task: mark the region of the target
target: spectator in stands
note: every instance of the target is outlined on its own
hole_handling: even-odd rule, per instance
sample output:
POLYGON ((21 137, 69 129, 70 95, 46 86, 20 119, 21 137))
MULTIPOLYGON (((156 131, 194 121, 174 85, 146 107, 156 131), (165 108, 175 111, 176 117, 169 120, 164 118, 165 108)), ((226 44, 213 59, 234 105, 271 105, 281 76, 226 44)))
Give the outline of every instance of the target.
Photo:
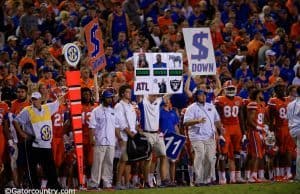
POLYGON ((114 41, 118 40, 119 34, 121 32, 125 33, 125 38, 129 33, 129 20, 128 16, 122 9, 121 3, 120 2, 116 2, 113 6, 113 13, 110 14, 108 18, 108 24, 107 37, 109 37, 114 41))
POLYGON ((91 89, 92 88, 94 87, 94 82, 92 78, 90 78, 91 72, 90 68, 85 66, 84 68, 83 66, 80 70, 81 74, 81 86, 82 88, 86 87, 91 89))
POLYGON ((25 13, 20 19, 20 36, 23 38, 27 38, 31 37, 31 33, 38 30, 38 20, 37 16, 33 14, 34 8, 34 7, 33 3, 29 2, 25 2, 24 5, 24 9, 25 13))
POLYGON ((273 40, 272 39, 268 39, 264 42, 266 43, 261 47, 260 48, 258 52, 258 66, 262 65, 266 65, 265 64, 266 57, 265 52, 272 47, 273 43, 273 40))
POLYGON ((243 61, 242 59, 241 65, 236 71, 235 75, 235 79, 237 80, 244 79, 253 79, 253 77, 254 77, 252 72, 248 66, 245 58, 243 61))
POLYGON ((173 24, 173 22, 171 16, 171 10, 170 8, 167 8, 164 10, 164 14, 162 16, 158 17, 158 24, 162 33, 167 33, 168 31, 168 26, 173 24))
POLYGON ((282 67, 280 70, 280 77, 282 77, 286 82, 287 80, 288 85, 292 84, 292 82, 295 76, 295 73, 291 67, 291 63, 289 58, 284 58, 283 62, 282 67))
POLYGON ((130 20, 131 21, 132 21, 134 25, 136 25, 139 29, 142 25, 143 21, 143 16, 144 18, 143 12, 140 8, 139 1, 135 0, 126 0, 125 2, 124 0, 123 7, 125 12, 128 16, 130 20))
POLYGON ((298 86, 300 86, 300 67, 298 67, 296 73, 296 75, 293 80, 292 84, 298 86))
POLYGON ((119 55, 122 50, 125 49, 128 51, 129 51, 129 46, 125 31, 121 31, 118 33, 118 37, 117 40, 113 41, 112 45, 113 49, 113 54, 115 55, 119 55))

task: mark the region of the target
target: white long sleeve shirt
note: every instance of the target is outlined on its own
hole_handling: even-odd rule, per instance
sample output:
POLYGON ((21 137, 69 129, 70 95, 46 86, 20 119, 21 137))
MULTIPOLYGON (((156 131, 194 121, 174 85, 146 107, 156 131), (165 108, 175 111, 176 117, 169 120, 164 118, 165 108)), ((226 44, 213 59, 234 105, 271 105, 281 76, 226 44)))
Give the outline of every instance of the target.
POLYGON ((133 105, 131 103, 127 103, 122 100, 117 104, 115 106, 115 111, 117 116, 116 118, 117 128, 119 128, 120 129, 121 137, 123 141, 127 141, 128 139, 127 133, 125 131, 126 128, 129 128, 131 132, 136 133, 137 133, 136 128, 138 123, 137 122, 137 115, 133 105))
POLYGON ((297 97, 294 101, 290 102, 287 107, 287 114, 288 124, 291 136, 294 138, 296 137, 300 137, 300 97, 297 97))

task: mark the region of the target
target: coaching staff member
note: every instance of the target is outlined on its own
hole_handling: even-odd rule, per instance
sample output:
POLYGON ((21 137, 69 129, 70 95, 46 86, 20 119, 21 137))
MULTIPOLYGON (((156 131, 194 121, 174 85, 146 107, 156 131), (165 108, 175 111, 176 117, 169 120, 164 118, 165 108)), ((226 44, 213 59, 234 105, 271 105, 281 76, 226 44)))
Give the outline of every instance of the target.
POLYGON ((195 92, 195 102, 188 107, 184 115, 184 125, 188 127, 188 132, 191 142, 194 154, 195 154, 193 165, 194 165, 195 173, 196 176, 195 185, 198 186, 209 184, 215 179, 215 167, 216 147, 216 143, 215 139, 216 135, 216 127, 221 131, 223 131, 222 128, 219 115, 214 105, 206 102, 206 92, 200 89, 195 92))
POLYGON ((116 140, 115 136, 116 122, 116 117, 115 112, 112 106, 114 94, 111 90, 104 90, 102 94, 102 104, 96 107, 91 113, 90 122, 89 126, 90 130, 92 143, 94 144, 94 156, 91 174, 91 180, 88 185, 90 189, 98 189, 102 177, 103 180, 103 188, 112 188, 113 170, 113 161, 115 153, 115 144, 116 140))
POLYGON ((42 105, 41 99, 42 95, 38 92, 32 92, 31 99, 32 105, 24 108, 16 117, 13 122, 14 126, 20 134, 25 140, 32 140, 32 147, 29 151, 28 156, 29 156, 30 174, 31 179, 33 188, 40 189, 40 183, 39 185, 36 169, 37 164, 40 164, 48 181, 48 188, 60 189, 61 188, 57 181, 57 176, 52 153, 51 146, 53 130, 51 117, 54 113, 58 111, 60 103, 63 99, 61 97, 54 102, 42 105), (22 125, 26 127, 23 131, 21 128, 22 125))
POLYGON ((299 181, 300 179, 300 87, 298 87, 297 90, 297 96, 295 100, 288 104, 287 109, 287 116, 289 128, 291 136, 295 139, 295 143, 297 144, 297 149, 296 168, 296 175, 294 179, 299 181))

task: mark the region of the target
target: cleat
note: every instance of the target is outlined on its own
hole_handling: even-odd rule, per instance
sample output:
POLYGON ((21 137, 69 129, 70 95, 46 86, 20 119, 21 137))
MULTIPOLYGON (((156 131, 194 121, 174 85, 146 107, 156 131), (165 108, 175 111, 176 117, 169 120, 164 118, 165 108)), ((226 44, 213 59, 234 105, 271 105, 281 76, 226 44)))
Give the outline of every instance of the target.
POLYGON ((244 179, 242 178, 237 178, 236 181, 236 183, 241 184, 248 182, 244 179))
POLYGON ((254 177, 250 177, 248 180, 249 183, 261 183, 263 182, 259 179, 254 177))
POLYGON ((117 185, 116 183, 115 190, 125 190, 128 188, 124 186, 119 183, 117 185))
POLYGON ((227 184, 226 181, 227 180, 219 180, 219 185, 223 185, 227 184))
POLYGON ((275 176, 274 179, 275 182, 283 182, 284 181, 282 176, 275 176))
POLYGON ((286 180, 292 180, 293 179, 293 175, 291 174, 287 175, 283 178, 286 180))
POLYGON ((258 179, 263 183, 271 182, 269 180, 265 178, 260 178, 262 179, 258 179))
POLYGON ((154 187, 153 183, 152 185, 147 182, 145 183, 143 183, 145 184, 141 187, 147 189, 154 188, 154 187))

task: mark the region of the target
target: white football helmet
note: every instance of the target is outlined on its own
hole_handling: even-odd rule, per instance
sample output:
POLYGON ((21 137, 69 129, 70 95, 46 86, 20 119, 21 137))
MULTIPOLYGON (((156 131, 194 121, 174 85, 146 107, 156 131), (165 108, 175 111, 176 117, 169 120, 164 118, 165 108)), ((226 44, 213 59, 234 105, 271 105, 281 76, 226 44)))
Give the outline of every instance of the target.
POLYGON ((235 85, 233 84, 232 80, 230 80, 226 81, 223 85, 224 91, 226 96, 233 97, 237 94, 237 89, 235 85))

